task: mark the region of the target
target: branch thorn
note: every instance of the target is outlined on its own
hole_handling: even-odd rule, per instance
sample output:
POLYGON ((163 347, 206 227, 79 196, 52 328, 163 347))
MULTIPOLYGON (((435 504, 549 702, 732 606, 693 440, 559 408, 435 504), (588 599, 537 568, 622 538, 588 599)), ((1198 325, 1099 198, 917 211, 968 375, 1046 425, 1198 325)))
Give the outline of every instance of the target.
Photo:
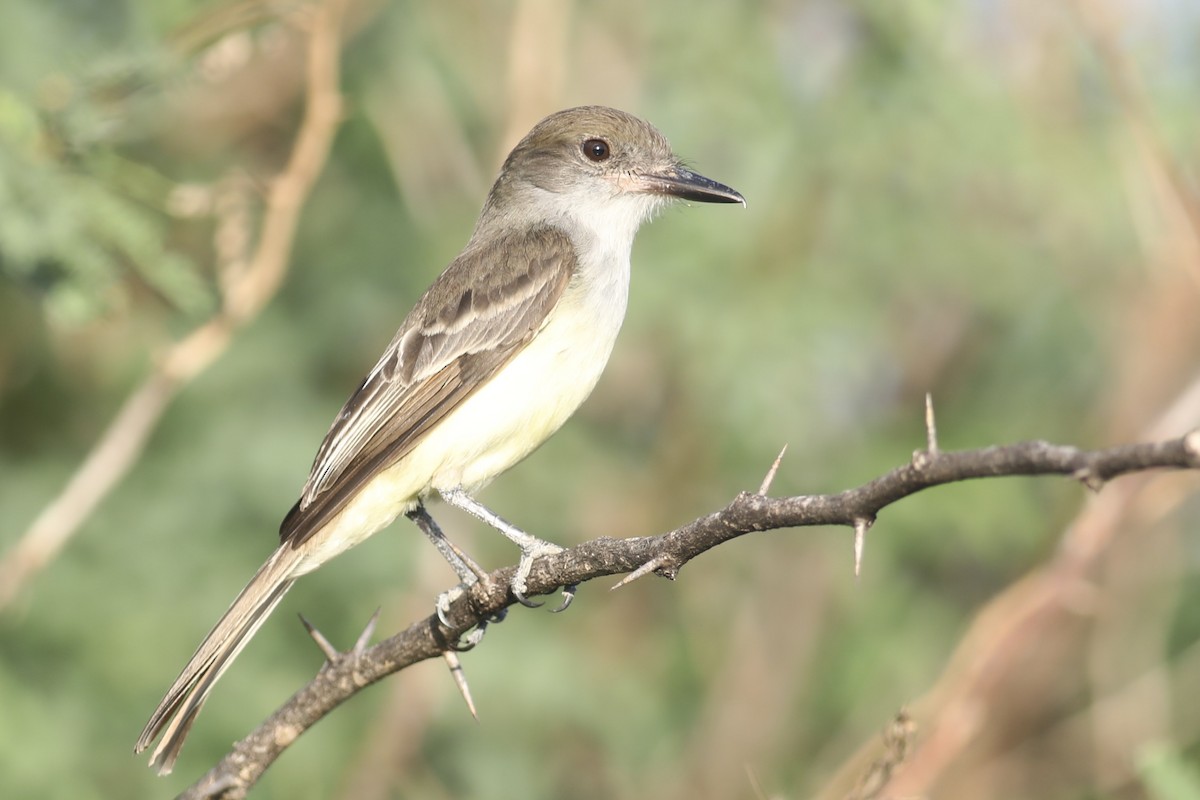
POLYGON ((470 690, 458 653, 453 650, 447 650, 442 653, 443 660, 447 663, 451 675, 473 718, 478 722, 479 718, 470 690))
POLYGON ((321 632, 300 613, 299 618, 303 625, 310 636, 324 655, 328 664, 333 665, 340 659, 341 654, 321 632))
POLYGON ((1085 467, 1075 471, 1072 475, 1073 478, 1081 482, 1086 488, 1097 494, 1104 486, 1105 480, 1095 473, 1091 467, 1085 467))
POLYGON ((667 560, 665 555, 660 554, 651 559, 623 578, 609 589, 613 591, 626 585, 652 572, 666 564, 667 560))
POLYGON ((936 456, 939 451, 937 432, 931 392, 925 394, 925 422, 927 441, 926 451, 931 456, 936 456))
POLYGON ((478 583, 486 587, 490 584, 490 577, 487 571, 452 541, 444 536, 443 540, 448 549, 458 557, 476 577, 478 583))
POLYGON ((861 567, 865 546, 865 539, 866 533, 872 524, 872 520, 863 517, 855 518, 854 525, 854 574, 857 579, 861 573, 861 567))
POLYGON ((356 640, 352 651, 356 657, 361 656, 368 646, 370 641, 374 634, 381 611, 381 607, 377 607, 365 626, 356 640))
POLYGON ((779 469, 782 459, 787 451, 788 445, 785 444, 772 464, 764 478, 758 492, 758 496, 765 496, 767 493, 779 469))

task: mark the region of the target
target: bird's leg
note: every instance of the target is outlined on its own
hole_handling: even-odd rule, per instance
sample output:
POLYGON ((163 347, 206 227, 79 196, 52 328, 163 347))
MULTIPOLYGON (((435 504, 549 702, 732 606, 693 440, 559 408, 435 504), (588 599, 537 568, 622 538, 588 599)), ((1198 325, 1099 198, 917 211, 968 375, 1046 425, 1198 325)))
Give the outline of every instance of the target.
POLYGON ((487 575, 485 571, 464 552, 449 541, 422 503, 418 502, 417 506, 406 514, 426 535, 453 569, 464 584, 472 585, 487 575))
MULTIPOLYGON (((439 619, 445 626, 450 627, 447 615, 451 603, 460 596, 468 588, 479 582, 487 580, 487 573, 470 557, 447 538, 421 502, 406 514, 426 535, 457 574, 461 582, 459 586, 439 595, 436 602, 436 611, 439 619)), ((479 624, 466 640, 466 645, 468 649, 478 643, 482 638, 488 622, 498 622, 503 619, 504 611, 494 617, 479 624)))
MULTIPOLYGON (((511 589, 518 602, 528 607, 536 607, 542 604, 528 600, 525 596, 527 579, 531 571, 533 562, 537 557, 556 554, 563 551, 562 547, 540 539, 515 527, 478 502, 459 486, 438 491, 444 501, 474 516, 497 530, 520 548, 521 554, 517 570, 511 582, 511 589)), ((558 610, 564 610, 573 597, 575 586, 564 587, 565 602, 558 610)))

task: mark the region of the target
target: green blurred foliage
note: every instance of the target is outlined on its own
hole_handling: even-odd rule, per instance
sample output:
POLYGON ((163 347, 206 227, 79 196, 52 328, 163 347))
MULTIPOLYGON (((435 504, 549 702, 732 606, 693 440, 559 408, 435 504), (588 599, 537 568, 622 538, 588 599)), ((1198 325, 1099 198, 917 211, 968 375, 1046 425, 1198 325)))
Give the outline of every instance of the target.
MULTIPOLYGON (((1151 262, 1122 113, 1073 13, 1019 0, 526 3, 360 4, 342 56, 347 113, 330 160, 305 210, 288 280, 277 299, 171 407, 138 466, 0 623, 0 797, 152 797, 183 788, 314 672, 321 659, 291 615, 301 611, 337 643, 349 644, 376 606, 388 632, 423 614, 452 577, 403 522, 303 581, 214 692, 171 779, 157 779, 129 749, 162 690, 268 551, 329 421, 421 291, 463 243, 504 151, 543 113, 582 103, 609 103, 650 118, 697 169, 740 189, 749 208, 673 208, 639 235, 629 316, 606 378, 574 420, 544 448, 489 489, 484 500, 525 528, 560 542, 659 532, 719 507, 738 490, 755 487, 782 444, 790 445, 773 491, 806 494, 858 485, 923 446, 922 396, 933 392, 944 448, 1035 438, 1102 447, 1145 426, 1169 395, 1127 381, 1133 317, 1151 262), (1121 397, 1145 416, 1114 417, 1121 397)), ((256 789, 254 797, 754 797, 749 772, 771 797, 809 797, 856 748, 935 682, 976 609, 1048 555, 1085 496, 1077 485, 1048 479, 975 482, 924 493, 887 510, 870 536, 865 575, 853 578, 847 532, 813 528, 742 539, 689 564, 675 584, 645 579, 611 596, 588 584, 569 615, 515 613, 464 660, 483 721, 470 720, 440 664, 424 664, 364 693, 303 737, 256 789)), ((206 203, 234 178, 258 186, 282 166, 302 108, 303 38, 261 2, 16 1, 0 31, 0 548, 7 549, 66 480, 156 352, 215 308, 219 226, 206 203)), ((1114 786, 1096 776, 1094 754, 1054 726, 1093 691, 1086 668, 1046 705, 1053 716, 1002 747, 1002 765, 971 780, 972 797, 1181 797, 1189 774, 1174 756, 1145 765, 1114 786)), ((1198 13, 1162 0, 1131 9, 1123 45, 1142 76, 1171 153, 1195 168, 1198 13)), ((1137 669, 1168 670, 1196 653, 1197 514, 1194 501, 1145 537, 1169 573, 1146 589, 1166 641, 1130 652, 1137 669)), ((516 558, 506 542, 443 509, 446 530, 490 566, 516 558)), ((1183 712, 1147 737, 1195 754, 1200 721, 1183 712)), ((1166 704, 1187 703, 1185 675, 1166 704)))
POLYGON ((1150 796, 1156 800, 1195 800, 1200 797, 1200 773, 1195 768, 1195 764, 1185 761, 1180 755, 1169 748, 1151 743, 1147 745, 1139 755, 1139 766, 1150 789, 1150 796))

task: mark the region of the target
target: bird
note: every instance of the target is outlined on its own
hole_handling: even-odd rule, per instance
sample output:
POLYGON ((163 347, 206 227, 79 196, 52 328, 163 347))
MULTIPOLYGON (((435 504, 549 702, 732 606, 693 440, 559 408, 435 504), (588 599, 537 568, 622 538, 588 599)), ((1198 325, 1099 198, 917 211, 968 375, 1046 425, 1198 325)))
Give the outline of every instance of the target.
POLYGON ((632 243, 639 226, 672 200, 746 204, 738 191, 691 171, 674 153, 666 137, 650 123, 628 113, 602 106, 582 106, 553 113, 537 123, 506 157, 465 247, 416 302, 377 362, 340 410, 320 446, 299 499, 280 525, 280 543, 193 654, 148 721, 134 748, 142 753, 162 734, 149 762, 161 775, 172 771, 186 737, 218 679, 283 598, 293 582, 406 514, 431 538, 467 585, 475 573, 443 536, 425 510, 425 501, 438 498, 494 527, 518 545, 522 554, 509 590, 526 605, 526 582, 534 559, 561 549, 506 522, 476 500, 475 492, 534 451, 566 421, 593 390, 609 358, 627 308, 632 243))

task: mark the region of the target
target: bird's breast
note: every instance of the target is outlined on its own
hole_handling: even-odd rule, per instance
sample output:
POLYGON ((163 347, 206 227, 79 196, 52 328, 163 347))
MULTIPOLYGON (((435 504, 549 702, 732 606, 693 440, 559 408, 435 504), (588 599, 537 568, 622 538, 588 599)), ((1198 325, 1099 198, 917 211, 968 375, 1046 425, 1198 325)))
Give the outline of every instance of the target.
POLYGON ((482 486, 536 449, 574 413, 595 387, 612 351, 625 314, 628 292, 628 256, 623 263, 609 264, 602 271, 585 264, 536 335, 507 364, 430 433, 419 449, 442 453, 441 464, 433 471, 432 488, 447 488, 460 485, 469 488, 482 486))

